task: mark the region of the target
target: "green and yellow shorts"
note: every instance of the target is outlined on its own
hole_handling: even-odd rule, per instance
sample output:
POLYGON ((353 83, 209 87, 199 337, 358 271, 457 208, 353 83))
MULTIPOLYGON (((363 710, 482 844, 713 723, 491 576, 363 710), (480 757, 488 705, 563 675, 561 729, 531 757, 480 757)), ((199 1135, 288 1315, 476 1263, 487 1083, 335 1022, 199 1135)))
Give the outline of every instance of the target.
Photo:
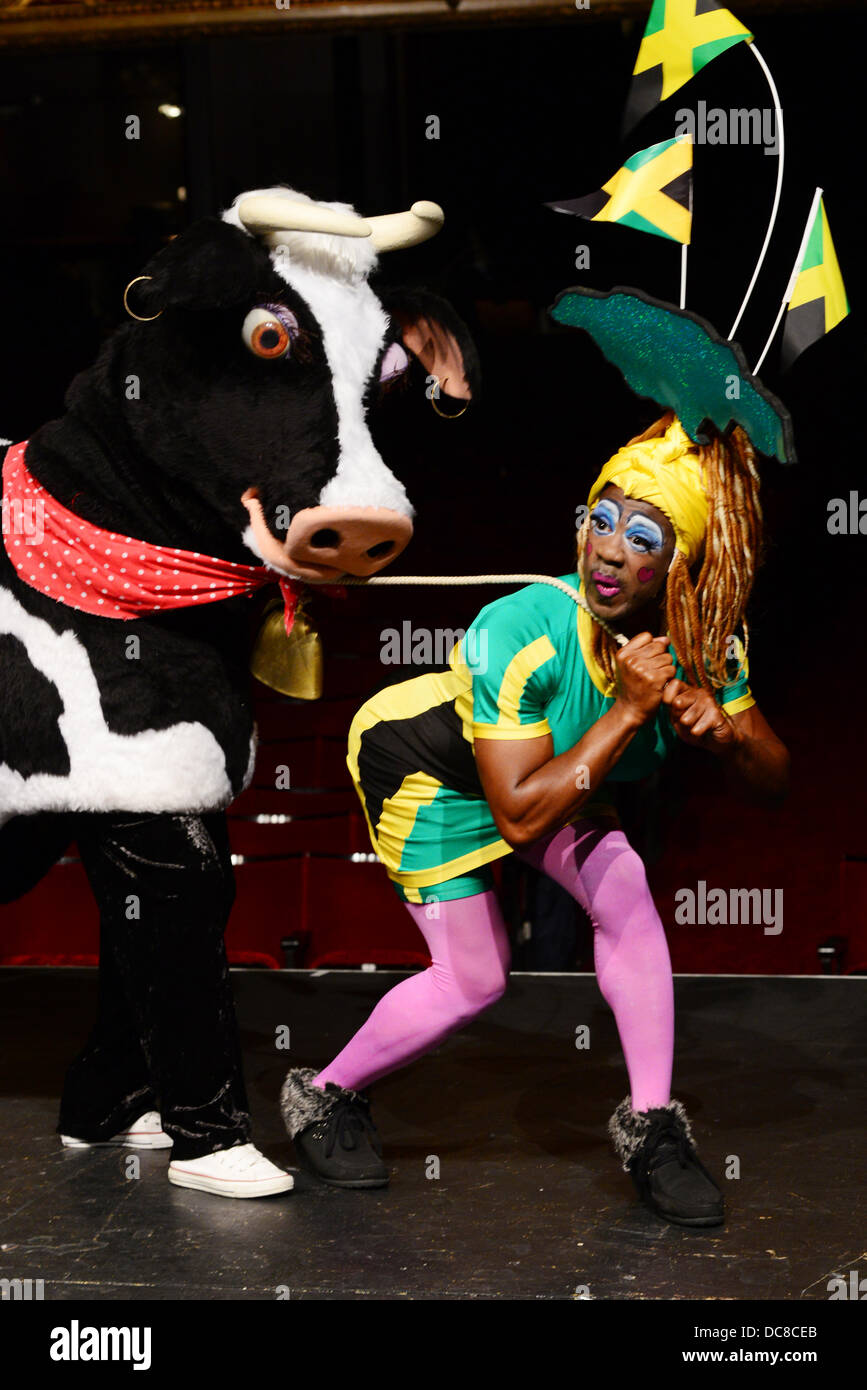
MULTIPOLYGON (((403 901, 415 903, 452 900, 485 892, 494 885, 490 864, 513 850, 500 835, 479 781, 472 744, 455 709, 455 700, 465 687, 465 681, 453 671, 429 673, 383 689, 364 704, 354 717, 350 730, 347 764, 364 811, 373 847, 403 901)), ((616 815, 609 804, 594 805, 592 814, 616 815)), ((589 807, 582 809, 582 819, 590 813, 589 807)))

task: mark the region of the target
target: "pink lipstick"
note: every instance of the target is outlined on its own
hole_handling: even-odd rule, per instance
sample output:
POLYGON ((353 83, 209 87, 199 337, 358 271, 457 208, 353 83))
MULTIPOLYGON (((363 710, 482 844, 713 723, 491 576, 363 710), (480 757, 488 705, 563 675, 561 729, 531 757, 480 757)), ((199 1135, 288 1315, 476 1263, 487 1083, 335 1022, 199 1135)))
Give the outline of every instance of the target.
POLYGON ((614 598, 621 590, 621 584, 619 580, 612 576, 604 574, 595 570, 591 575, 592 580, 600 596, 604 598, 614 598))

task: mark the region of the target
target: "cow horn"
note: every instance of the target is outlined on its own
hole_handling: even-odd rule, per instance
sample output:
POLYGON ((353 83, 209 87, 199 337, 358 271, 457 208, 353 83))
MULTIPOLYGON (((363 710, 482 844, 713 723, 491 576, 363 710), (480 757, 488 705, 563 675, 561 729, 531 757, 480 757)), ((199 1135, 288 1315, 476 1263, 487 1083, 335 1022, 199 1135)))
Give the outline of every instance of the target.
POLYGON ((369 217, 366 221, 372 232, 373 243, 378 251, 405 248, 429 239, 439 231, 444 221, 444 214, 441 206, 429 201, 419 201, 414 203, 408 212, 369 217))
POLYGON ((246 230, 258 235, 282 231, 296 230, 354 237, 369 237, 373 231, 371 223, 377 219, 366 220, 350 213, 328 209, 315 202, 306 203, 270 194, 248 196, 238 206, 238 215, 246 230))

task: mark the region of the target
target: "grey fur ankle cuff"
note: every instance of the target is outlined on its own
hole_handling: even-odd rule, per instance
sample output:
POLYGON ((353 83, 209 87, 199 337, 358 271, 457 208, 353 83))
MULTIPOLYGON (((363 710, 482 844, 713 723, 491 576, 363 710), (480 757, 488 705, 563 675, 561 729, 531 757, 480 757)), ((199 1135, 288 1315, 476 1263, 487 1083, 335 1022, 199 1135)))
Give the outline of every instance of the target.
POLYGON ((338 1098, 336 1094, 328 1094, 321 1088, 312 1084, 314 1077, 318 1074, 315 1068, 298 1068, 289 1071, 283 1083, 280 1096, 280 1110, 290 1138, 294 1139, 297 1133, 316 1121, 325 1117, 334 1106, 338 1098))
POLYGON ((689 1120, 683 1104, 676 1100, 671 1100, 667 1106, 644 1112, 637 1112, 632 1109, 631 1096, 627 1096, 617 1107, 608 1124, 608 1130, 625 1172, 630 1172, 629 1164, 640 1149, 649 1130, 653 1117, 664 1111, 670 1112, 673 1119, 683 1127, 687 1141, 694 1144, 689 1120))

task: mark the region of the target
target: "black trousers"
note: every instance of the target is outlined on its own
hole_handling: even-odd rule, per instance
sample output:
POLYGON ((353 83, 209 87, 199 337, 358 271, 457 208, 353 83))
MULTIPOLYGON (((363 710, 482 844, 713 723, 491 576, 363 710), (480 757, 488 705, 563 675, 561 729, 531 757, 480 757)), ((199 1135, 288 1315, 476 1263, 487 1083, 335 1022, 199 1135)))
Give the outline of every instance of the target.
POLYGON ((249 1141, 250 1123, 233 998, 223 937, 234 897, 234 879, 224 815, 142 815, 124 814, 83 815, 75 819, 74 835, 100 911, 99 1015, 89 1039, 65 1076, 58 1132, 92 1142, 108 1139, 148 1109, 159 1109, 164 1130, 173 1138, 173 1158, 192 1158, 249 1141))

